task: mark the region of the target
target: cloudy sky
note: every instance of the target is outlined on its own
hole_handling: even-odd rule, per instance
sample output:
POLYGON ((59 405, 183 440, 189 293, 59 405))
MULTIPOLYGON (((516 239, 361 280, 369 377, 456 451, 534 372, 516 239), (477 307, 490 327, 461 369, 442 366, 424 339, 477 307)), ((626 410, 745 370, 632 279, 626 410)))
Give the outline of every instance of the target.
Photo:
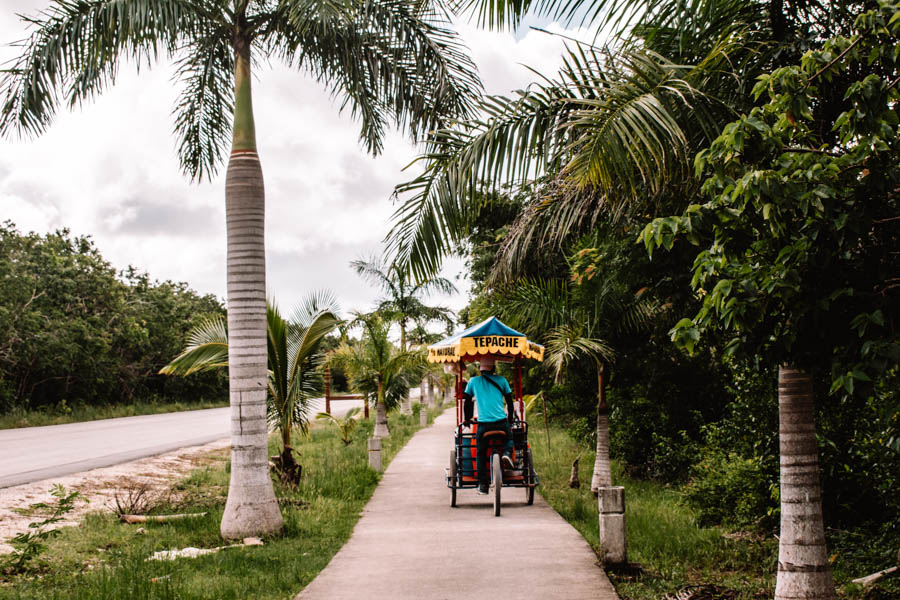
MULTIPOLYGON (((116 83, 94 102, 71 112, 61 112, 48 132, 36 140, 0 140, 0 221, 12 220, 20 230, 43 233, 66 227, 76 234, 91 235, 104 257, 119 269, 131 264, 156 278, 185 281, 196 290, 224 297, 225 277, 224 167, 215 181, 192 185, 179 171, 170 115, 177 92, 169 67, 162 65, 148 71, 123 69, 116 83)), ((259 150, 265 176, 267 203, 267 271, 269 294, 285 307, 293 306, 309 289, 329 288, 335 291, 346 309, 368 309, 378 294, 349 270, 348 261, 380 253, 393 209, 389 197, 394 186, 415 174, 401 171, 416 154, 415 146, 395 132, 387 136, 384 153, 376 159, 367 155, 358 142, 358 127, 313 80, 275 64, 257 68, 254 84, 254 106, 259 150)), ((488 32, 464 24, 459 28, 480 70, 487 92, 504 94, 527 85, 535 76, 524 64, 548 75, 555 73, 563 48, 563 39, 524 28, 515 34, 488 32)), ((0 0, 0 61, 5 62, 16 53, 8 44, 24 37, 26 30, 15 13, 35 14, 48 0, 0 0)), ((435 300, 456 310, 465 305, 468 282, 459 280, 460 295, 435 300)), ((461 261, 452 261, 443 274, 452 279, 461 273, 461 261)), ((557 24, 541 24, 554 32, 564 31, 557 24)), ((586 39, 585 32, 566 32, 586 39)))

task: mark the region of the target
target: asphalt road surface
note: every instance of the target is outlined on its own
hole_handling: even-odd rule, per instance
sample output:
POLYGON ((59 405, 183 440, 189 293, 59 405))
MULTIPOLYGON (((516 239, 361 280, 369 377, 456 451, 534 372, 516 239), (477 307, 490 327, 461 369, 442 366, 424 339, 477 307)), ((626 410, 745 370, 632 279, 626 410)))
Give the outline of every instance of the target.
MULTIPOLYGON (((230 436, 229 408, 223 408, 110 419, 61 425, 0 430, 0 488, 12 486, 113 465, 186 447, 204 444, 230 436)), ((362 401, 341 401, 332 403, 332 414, 339 416, 354 406, 362 406, 362 401)), ((324 398, 313 402, 311 417, 324 409, 324 398)))

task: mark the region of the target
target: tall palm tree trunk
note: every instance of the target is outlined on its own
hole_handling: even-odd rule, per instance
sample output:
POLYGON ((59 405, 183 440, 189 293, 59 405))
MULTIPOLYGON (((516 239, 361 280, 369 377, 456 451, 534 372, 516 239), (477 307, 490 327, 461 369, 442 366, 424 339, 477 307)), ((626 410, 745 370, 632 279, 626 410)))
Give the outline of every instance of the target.
POLYGON ((612 485, 611 476, 609 446, 610 448, 608 408, 605 397, 605 370, 603 364, 597 364, 598 380, 597 435, 596 455, 591 484, 591 492, 597 494, 600 487, 607 487, 612 485))
POLYGON ((380 438, 390 437, 390 433, 388 427, 386 413, 386 409, 384 401, 382 384, 379 380, 376 404, 376 420, 373 437, 380 438))
MULTIPOLYGON (((400 348, 401 352, 406 352, 406 323, 405 319, 400 319, 400 348)), ((401 413, 407 415, 412 414, 410 395, 407 393, 403 398, 401 402, 401 413)), ((420 402, 424 403, 424 385, 421 390, 420 398, 420 402)))
POLYGON ((779 368, 779 385, 781 520, 777 579, 775 595, 776 600, 831 600, 836 597, 825 544, 819 476, 812 385, 810 375, 802 370, 785 365, 779 368))
POLYGON ((268 470, 268 436, 266 415, 267 371, 265 250, 264 245, 264 188, 261 166, 256 150, 250 87, 250 50, 248 44, 236 44, 234 139, 226 177, 227 268, 227 309, 229 340, 229 391, 231 410, 232 452, 229 491, 220 529, 224 538, 238 538, 280 531, 283 523, 268 470))

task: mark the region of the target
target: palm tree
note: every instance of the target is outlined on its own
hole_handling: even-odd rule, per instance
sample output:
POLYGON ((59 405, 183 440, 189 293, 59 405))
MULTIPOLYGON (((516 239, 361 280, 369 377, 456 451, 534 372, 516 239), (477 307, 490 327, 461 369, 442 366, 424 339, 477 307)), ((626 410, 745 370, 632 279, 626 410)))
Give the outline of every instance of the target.
POLYGON ((72 107, 100 93, 114 78, 125 59, 145 67, 161 54, 175 63, 177 80, 184 86, 173 114, 182 170, 197 180, 214 176, 230 144, 225 196, 228 249, 227 288, 228 328, 234 341, 229 347, 229 381, 232 410, 232 468, 228 497, 221 525, 222 536, 232 538, 277 531, 283 524, 267 470, 266 391, 266 300, 263 177, 257 150, 251 91, 252 66, 272 57, 317 77, 361 122, 361 139, 372 154, 380 151, 386 124, 393 120, 415 137, 438 126, 444 116, 466 114, 481 87, 474 68, 454 32, 447 28, 446 12, 430 3, 417 0, 349 0, 345 2, 314 2, 307 0, 60 0, 29 21, 32 33, 21 44, 22 52, 0 83, 0 134, 19 132, 38 135, 48 127, 61 101, 72 107))
POLYGON ((645 330, 659 310, 655 302, 642 295, 630 295, 619 287, 611 276, 608 280, 595 280, 589 290, 569 285, 565 280, 524 279, 516 282, 499 304, 504 317, 513 327, 543 335, 546 347, 545 361, 554 371, 555 380, 559 381, 568 367, 579 358, 588 358, 594 362, 597 378, 596 454, 591 489, 595 493, 602 487, 611 485, 609 449, 609 410, 606 400, 606 383, 616 354, 611 340, 624 333, 633 333, 645 330), (601 331, 609 340, 599 337, 601 331))
POLYGON ((551 329, 546 335, 546 360, 555 372, 555 381, 560 381, 565 370, 573 362, 582 357, 587 357, 595 363, 597 379, 596 444, 595 462, 591 482, 591 491, 595 494, 599 494, 599 488, 612 486, 610 458, 609 411, 606 399, 606 376, 608 365, 614 362, 615 354, 609 343, 602 339, 592 337, 588 324, 584 322, 573 322, 551 329))
POLYGON ((360 411, 359 407, 353 407, 347 411, 343 418, 339 418, 325 412, 321 412, 316 415, 316 420, 325 420, 329 421, 337 426, 343 442, 346 446, 352 443, 351 435, 359 423, 360 411))
MULTIPOLYGON (((424 326, 427 322, 441 321, 451 328, 453 321, 453 313, 448 308, 428 306, 420 298, 435 292, 447 294, 453 293, 457 290, 449 280, 439 277, 433 277, 417 282, 410 280, 408 272, 397 265, 388 265, 377 259, 373 258, 368 261, 358 260, 352 261, 351 265, 358 274, 378 286, 386 296, 379 300, 376 311, 390 320, 398 322, 400 329, 400 352, 406 352, 408 343, 408 328, 411 320, 417 325, 413 337, 415 342, 424 343, 429 338, 424 326)), ((404 414, 410 414, 409 397, 403 399, 401 409, 404 414)), ((422 399, 424 403, 424 389, 422 399)))
MULTIPOLYGON (((309 400, 319 395, 317 369, 321 359, 319 347, 323 338, 339 324, 336 300, 331 292, 318 292, 309 295, 295 311, 291 321, 286 320, 272 303, 267 306, 268 401, 267 406, 267 420, 279 430, 283 442, 279 461, 283 477, 289 482, 299 481, 300 469, 294 458, 291 439, 294 428, 299 427, 305 434, 309 420, 309 400)), ((229 342, 224 319, 215 317, 200 324, 189 333, 187 348, 162 369, 159 373, 185 376, 193 373, 229 366, 229 342)))
POLYGON ((373 436, 381 438, 390 436, 386 417, 388 405, 396 405, 409 395, 409 389, 424 373, 425 360, 422 352, 397 351, 388 338, 390 324, 376 313, 369 315, 358 315, 357 319, 363 328, 362 340, 353 345, 345 341, 328 357, 330 362, 343 368, 348 377, 351 388, 367 397, 367 402, 375 401, 376 411, 376 421, 373 436))
POLYGON ((422 297, 434 293, 451 294, 457 291, 454 285, 447 279, 440 277, 433 277, 416 282, 410 279, 409 273, 395 264, 389 265, 383 261, 373 258, 367 261, 361 260, 352 261, 351 265, 359 275, 378 286, 386 296, 378 301, 377 311, 388 319, 396 321, 400 326, 400 350, 404 353, 407 349, 407 331, 411 320, 421 328, 428 322, 441 321, 449 327, 453 322, 453 313, 448 308, 427 306, 422 301, 422 297))

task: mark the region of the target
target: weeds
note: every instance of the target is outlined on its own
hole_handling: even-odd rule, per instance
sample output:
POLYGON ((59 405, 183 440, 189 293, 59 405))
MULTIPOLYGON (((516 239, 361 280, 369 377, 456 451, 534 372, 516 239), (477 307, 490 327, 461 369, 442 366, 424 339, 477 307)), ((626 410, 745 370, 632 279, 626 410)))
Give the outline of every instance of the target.
POLYGON ((77 501, 89 502, 79 491, 69 492, 60 484, 55 484, 49 492, 56 500, 49 503, 35 503, 30 505, 29 510, 30 514, 45 514, 45 519, 29 523, 28 531, 18 534, 9 541, 14 548, 13 552, 0 558, 0 572, 9 575, 24 573, 32 570, 32 564, 47 548, 47 541, 60 533, 52 526, 64 520, 65 516, 74 509, 77 501))
POLYGON ((121 495, 117 490, 114 495, 114 499, 116 507, 115 511, 118 516, 129 514, 144 514, 150 511, 155 505, 155 500, 151 495, 151 487, 149 483, 145 482, 135 482, 125 488, 121 495))

